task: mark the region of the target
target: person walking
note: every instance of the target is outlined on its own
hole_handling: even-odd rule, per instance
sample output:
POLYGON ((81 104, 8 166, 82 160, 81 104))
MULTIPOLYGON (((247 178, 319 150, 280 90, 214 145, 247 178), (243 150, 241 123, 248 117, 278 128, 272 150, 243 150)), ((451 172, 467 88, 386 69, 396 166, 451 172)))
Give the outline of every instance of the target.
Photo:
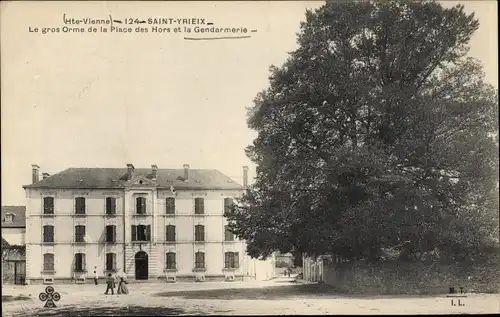
POLYGON ((115 281, 115 280, 111 273, 109 273, 107 279, 106 278, 107 289, 106 287, 105 295, 108 295, 108 291, 111 290, 111 294, 114 295, 115 281))
POLYGON ((118 285, 117 292, 117 294, 128 294, 129 292, 127 286, 125 285, 129 283, 122 277, 120 277, 120 281, 118 285))
POLYGON ((94 281, 95 285, 98 285, 98 277, 97 266, 94 266, 94 272, 93 270, 94 276, 94 281))

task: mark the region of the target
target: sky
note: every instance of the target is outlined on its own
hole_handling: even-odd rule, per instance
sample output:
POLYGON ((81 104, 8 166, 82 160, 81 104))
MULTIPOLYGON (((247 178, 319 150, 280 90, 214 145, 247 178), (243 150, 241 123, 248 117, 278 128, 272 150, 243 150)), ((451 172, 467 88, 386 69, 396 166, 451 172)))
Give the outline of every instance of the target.
MULTIPOLYGON (((160 168, 181 168, 185 163, 196 169, 217 169, 242 184, 242 165, 250 166, 249 177, 255 177, 255 165, 245 156, 244 149, 257 135, 246 126, 246 107, 250 107, 257 93, 267 87, 270 64, 281 65, 296 46, 296 35, 306 9, 321 6, 322 1, 262 2, 191 2, 180 3, 155 2, 27 2, 1 3, 0 33, 1 45, 1 103, 2 205, 25 205, 23 185, 31 183, 31 164, 38 164, 43 172, 54 174, 70 167, 125 167, 129 162, 138 168, 148 168, 154 163, 160 168), (102 19, 112 16, 114 20, 129 17, 144 19, 154 17, 205 18, 216 26, 255 29, 250 38, 233 40, 187 41, 184 36, 202 36, 207 34, 139 33, 67 33, 41 34, 41 28, 61 28, 63 13, 66 17, 102 19)), ((474 12, 482 25, 471 41, 470 55, 483 61, 488 82, 498 87, 497 2, 492 1, 461 1, 467 12, 474 12)), ((446 0, 442 5, 451 6, 459 2, 446 0)))

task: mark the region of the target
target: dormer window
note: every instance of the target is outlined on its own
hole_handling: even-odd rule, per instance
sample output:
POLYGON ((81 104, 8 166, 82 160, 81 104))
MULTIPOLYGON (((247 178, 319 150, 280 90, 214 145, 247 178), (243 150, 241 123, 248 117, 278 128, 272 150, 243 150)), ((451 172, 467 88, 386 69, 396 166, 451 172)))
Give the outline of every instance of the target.
POLYGON ((4 217, 4 222, 7 223, 12 223, 14 218, 14 215, 10 213, 7 213, 4 217))

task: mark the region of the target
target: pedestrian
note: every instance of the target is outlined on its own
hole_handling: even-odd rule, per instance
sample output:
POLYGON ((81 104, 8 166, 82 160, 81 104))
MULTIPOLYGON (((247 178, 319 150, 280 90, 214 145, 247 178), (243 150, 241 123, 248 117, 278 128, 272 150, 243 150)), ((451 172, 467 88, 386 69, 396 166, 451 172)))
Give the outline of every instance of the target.
POLYGON ((94 266, 94 272, 93 270, 94 276, 94 281, 95 285, 98 285, 98 277, 97 266, 94 266))
POLYGON ((128 294, 129 292, 127 286, 125 285, 129 283, 122 277, 120 277, 120 281, 118 285, 117 292, 117 294, 128 294))
POLYGON ((114 295, 115 281, 115 280, 111 273, 109 273, 107 278, 106 281, 107 286, 106 290, 105 295, 108 295, 108 291, 111 290, 111 294, 114 295))

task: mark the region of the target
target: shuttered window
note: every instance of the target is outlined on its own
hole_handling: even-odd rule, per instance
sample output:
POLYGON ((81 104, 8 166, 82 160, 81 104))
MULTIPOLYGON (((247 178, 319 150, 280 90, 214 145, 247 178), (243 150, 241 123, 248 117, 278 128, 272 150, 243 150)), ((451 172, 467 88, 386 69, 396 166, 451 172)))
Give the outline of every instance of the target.
POLYGON ((166 228, 166 241, 170 242, 174 242, 176 239, 176 229, 175 225, 167 225, 166 228))
POLYGON ((195 198, 195 214, 204 214, 204 199, 202 198, 195 198))
POLYGON ((229 230, 229 226, 227 225, 224 226, 225 230, 225 241, 234 241, 234 234, 229 230))
POLYGON ((106 228, 106 242, 111 243, 117 242, 116 241, 116 226, 114 225, 107 225, 106 228))
POLYGON ((230 212, 233 205, 233 199, 231 198, 225 198, 224 201, 224 214, 226 214, 230 212))
POLYGON ((86 269, 86 257, 84 253, 77 253, 78 254, 75 254, 74 262, 75 260, 74 270, 77 272, 85 271, 86 269))
POLYGON ((76 226, 75 227, 75 242, 85 242, 85 237, 86 229, 84 225, 78 225, 76 226))
POLYGON ((43 226, 43 242, 54 242, 54 226, 50 225, 47 225, 43 226))
POLYGON ((175 198, 171 197, 167 197, 169 198, 166 198, 166 214, 175 214, 175 198))
POLYGON ((166 268, 169 269, 176 269, 176 253, 172 252, 167 252, 166 255, 166 268))
POLYGON ((107 197, 106 200, 106 214, 110 215, 115 214, 116 214, 116 198, 112 197, 107 197))
POLYGON ((146 209, 146 198, 144 197, 137 197, 136 200, 136 213, 139 214, 146 214, 147 210, 146 209))
POLYGON ((50 253, 45 253, 43 256, 43 267, 44 271, 53 271, 54 269, 54 254, 50 253))
POLYGON ((225 268, 228 269, 235 269, 239 268, 239 253, 237 252, 225 252, 225 268))
POLYGON ((205 253, 203 252, 196 252, 195 255, 195 268, 200 269, 206 268, 205 267, 205 253))
POLYGON ((116 269, 116 254, 114 253, 107 253, 106 256, 106 270, 109 271, 115 271, 116 269))
POLYGON ((85 214, 86 210, 85 205, 86 207, 86 199, 83 197, 79 197, 75 198, 75 213, 78 214, 85 214))
POLYGON ((131 228, 131 235, 132 241, 150 241, 151 233, 151 226, 149 225, 132 225, 131 228))
POLYGON ((202 225, 196 225, 195 228, 195 241, 205 241, 205 233, 204 226, 202 225))
POLYGON ((54 198, 52 197, 44 197, 43 200, 43 210, 44 214, 54 214, 54 198))

